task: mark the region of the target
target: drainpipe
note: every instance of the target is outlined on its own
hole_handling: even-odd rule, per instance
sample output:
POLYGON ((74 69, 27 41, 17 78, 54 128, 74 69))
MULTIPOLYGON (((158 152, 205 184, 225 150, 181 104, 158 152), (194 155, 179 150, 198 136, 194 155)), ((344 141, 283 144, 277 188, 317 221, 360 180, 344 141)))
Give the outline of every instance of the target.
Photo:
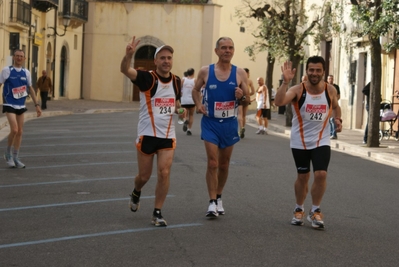
MULTIPOLYGON (((53 79, 52 77, 53 85, 52 96, 54 99, 55 95, 56 86, 55 83, 55 79, 56 61, 56 44, 57 36, 55 33, 54 37, 54 41, 53 56, 53 63, 52 61, 53 69, 53 79)), ((54 21, 54 28, 56 29, 57 22, 58 16, 58 8, 59 7, 55 8, 54 21)), ((58 88, 59 90, 59 87, 58 88)))
POLYGON ((81 73, 80 90, 80 99, 84 99, 83 94, 83 75, 84 57, 84 49, 85 31, 85 23, 83 23, 82 36, 82 41, 81 64, 81 73))

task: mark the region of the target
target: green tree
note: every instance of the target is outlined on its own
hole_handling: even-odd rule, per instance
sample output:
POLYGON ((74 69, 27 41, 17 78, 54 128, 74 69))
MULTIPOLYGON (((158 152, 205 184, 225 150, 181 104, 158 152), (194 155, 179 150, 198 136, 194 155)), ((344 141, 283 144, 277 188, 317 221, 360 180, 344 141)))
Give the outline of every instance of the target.
POLYGON ((352 7, 350 17, 359 24, 358 30, 350 34, 355 37, 368 37, 370 44, 371 68, 370 104, 369 107, 369 121, 367 147, 379 147, 379 135, 380 113, 382 68, 381 57, 382 47, 380 41, 380 36, 393 36, 388 41, 384 48, 388 51, 399 47, 399 39, 398 41, 399 32, 398 28, 399 22, 399 0, 368 0, 364 1, 356 0, 351 0, 352 7))
MULTIPOLYGON (((245 25, 250 19, 255 19, 260 22, 252 35, 257 38, 253 45, 246 47, 246 52, 254 59, 257 53, 267 51, 268 55, 266 60, 267 64, 266 79, 266 84, 270 91, 274 82, 272 80, 275 59, 285 60, 289 59, 293 63, 293 67, 298 68, 305 56, 304 46, 309 45, 307 37, 314 35, 318 24, 321 18, 315 18, 308 25, 308 18, 305 11, 303 0, 293 0, 259 1, 243 0, 244 8, 236 9, 236 15, 241 19, 240 24, 245 25)), ((286 113, 286 126, 292 126, 292 113, 291 106, 287 104, 286 113)), ((299 76, 297 71, 296 77, 292 81, 294 85, 299 82, 299 76)))

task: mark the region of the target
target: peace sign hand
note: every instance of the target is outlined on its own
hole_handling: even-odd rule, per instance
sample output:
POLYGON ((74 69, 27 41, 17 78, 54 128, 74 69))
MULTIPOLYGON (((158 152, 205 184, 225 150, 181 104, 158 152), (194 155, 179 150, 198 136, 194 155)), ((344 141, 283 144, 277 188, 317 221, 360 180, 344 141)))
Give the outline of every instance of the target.
POLYGON ((138 44, 140 43, 140 40, 135 41, 137 40, 136 39, 134 35, 133 38, 133 39, 131 43, 128 43, 128 44, 126 48, 126 55, 132 57, 134 53, 138 44))
POLYGON ((296 72, 296 68, 293 68, 292 70, 292 62, 287 60, 281 68, 282 74, 283 74, 283 78, 284 82, 288 82, 292 80, 294 77, 296 72))

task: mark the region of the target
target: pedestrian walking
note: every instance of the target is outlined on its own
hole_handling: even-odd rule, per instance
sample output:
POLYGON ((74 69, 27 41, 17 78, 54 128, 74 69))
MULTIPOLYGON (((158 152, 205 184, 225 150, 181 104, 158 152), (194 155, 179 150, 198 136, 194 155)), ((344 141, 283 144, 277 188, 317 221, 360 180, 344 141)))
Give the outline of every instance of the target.
MULTIPOLYGON (((338 139, 336 129, 335 118, 331 117, 330 117, 329 121, 330 125, 330 138, 333 139, 338 139)), ((334 82, 334 76, 330 74, 327 79, 327 82, 332 85, 334 86, 337 91, 337 100, 341 99, 340 98, 340 87, 336 84, 334 82)))
MULTIPOLYGON (((245 137, 245 133, 246 117, 247 111, 251 101, 240 101, 239 103, 238 110, 238 114, 239 132, 240 138, 244 138, 245 137)), ((247 88, 248 86, 249 91, 249 95, 251 96, 255 94, 255 91, 253 83, 251 79, 250 78, 250 72, 248 68, 244 68, 245 72, 247 73, 248 83, 247 88)))
POLYGON ((43 70, 42 72, 42 76, 38 78, 36 86, 37 86, 37 90, 35 90, 40 92, 41 104, 41 109, 43 110, 47 109, 47 102, 49 94, 51 97, 52 87, 52 83, 51 78, 47 76, 47 74, 46 70, 43 70))

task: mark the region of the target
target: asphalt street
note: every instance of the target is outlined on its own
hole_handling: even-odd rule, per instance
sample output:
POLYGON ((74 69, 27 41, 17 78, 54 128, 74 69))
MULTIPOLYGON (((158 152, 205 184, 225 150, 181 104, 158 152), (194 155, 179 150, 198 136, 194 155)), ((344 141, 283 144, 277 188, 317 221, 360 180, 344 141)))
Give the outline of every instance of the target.
MULTIPOLYGON (((255 135, 255 128, 247 127, 246 137, 235 146, 231 160, 230 175, 222 197, 226 214, 212 221, 204 217, 208 206, 208 197, 205 180, 206 158, 204 147, 199 134, 200 116, 196 115, 192 136, 185 135, 177 124, 177 148, 172 169, 170 190, 162 212, 168 223, 167 228, 157 228, 151 225, 156 177, 156 161, 151 179, 142 191, 141 208, 136 214, 128 209, 129 194, 133 188, 133 179, 137 172, 135 142, 138 111, 96 114, 80 114, 42 118, 26 122, 23 143, 20 156, 27 169, 7 169, 3 163, 0 168, 0 266, 236 266, 396 266, 399 259, 399 233, 398 226, 399 181, 396 168, 333 150, 328 177, 328 187, 321 207, 325 217, 326 230, 313 230, 308 222, 303 226, 290 226, 295 201, 293 186, 296 175, 288 139, 281 134, 255 135)), ((305 204, 306 211, 311 207, 309 196, 305 204)), ((5 140, 1 140, 0 147, 5 147, 5 140)))

